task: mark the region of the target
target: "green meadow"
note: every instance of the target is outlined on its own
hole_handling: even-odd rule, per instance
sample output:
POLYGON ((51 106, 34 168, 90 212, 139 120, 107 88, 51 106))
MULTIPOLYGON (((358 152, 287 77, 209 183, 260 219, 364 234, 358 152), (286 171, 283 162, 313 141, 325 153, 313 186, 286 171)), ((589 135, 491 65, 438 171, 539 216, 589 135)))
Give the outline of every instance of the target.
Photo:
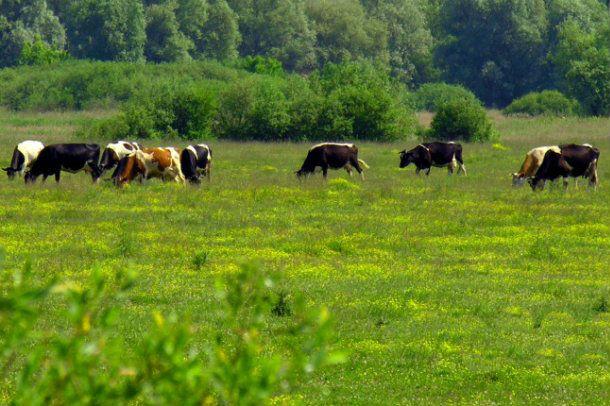
MULTIPOLYGON (((216 318, 214 284, 218 278, 236 271, 242 262, 255 261, 278 278, 277 288, 291 297, 301 295, 309 307, 327 307, 335 322, 332 348, 348 355, 345 363, 328 367, 300 381, 290 396, 278 399, 278 403, 331 404, 605 404, 610 395, 610 119, 535 119, 509 118, 490 112, 502 137, 498 144, 464 144, 464 157, 469 176, 448 176, 446 170, 435 168, 429 177, 415 175, 414 168, 398 169, 398 151, 418 144, 413 140, 390 144, 359 142, 360 156, 370 167, 363 181, 342 171, 332 171, 326 184, 319 174, 301 183, 295 177, 310 144, 209 141, 213 151, 212 182, 193 187, 151 181, 117 190, 109 181, 94 185, 85 174, 63 174, 60 185, 51 180, 26 187, 20 178, 10 183, 4 174, 0 178, 0 244, 5 256, 2 273, 14 270, 31 260, 35 279, 43 282, 56 277, 77 283, 85 281, 96 267, 109 273, 129 266, 140 276, 128 301, 122 301, 116 333, 128 343, 137 343, 155 311, 190 319, 196 327, 196 341, 202 345, 222 326, 216 318), (510 173, 518 170, 527 151, 535 146, 570 142, 590 143, 601 149, 599 171, 601 186, 595 193, 583 181, 565 191, 558 185, 534 194, 529 187, 512 188, 510 173)), ((35 138, 47 143, 77 141, 75 131, 90 120, 109 113, 102 111, 75 113, 14 113, 4 111, 0 113, 0 165, 7 166, 16 142, 35 138)), ((51 299, 36 328, 43 330, 62 329, 65 323, 59 316, 62 304, 51 299)), ((270 327, 265 333, 274 335, 269 353, 282 352, 278 345, 287 339, 270 327)), ((187 145, 180 140, 143 141, 143 145, 187 145)))

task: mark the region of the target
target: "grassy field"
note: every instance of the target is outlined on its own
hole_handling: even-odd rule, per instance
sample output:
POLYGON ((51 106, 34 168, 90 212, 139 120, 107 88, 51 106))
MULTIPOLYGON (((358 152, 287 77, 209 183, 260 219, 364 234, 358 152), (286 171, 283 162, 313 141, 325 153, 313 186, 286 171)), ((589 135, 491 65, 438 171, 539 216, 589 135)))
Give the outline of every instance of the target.
MULTIPOLYGON (((110 270, 130 265, 140 273, 140 282, 122 315, 118 333, 135 342, 154 309, 189 316, 199 327, 196 334, 203 343, 215 328, 213 287, 216 277, 235 270, 243 260, 256 260, 281 276, 281 288, 289 293, 302 293, 310 305, 327 305, 336 320, 336 348, 347 352, 350 360, 302 382, 292 398, 308 404, 491 403, 602 404, 610 399, 610 252, 610 119, 510 119, 491 113, 503 137, 501 145, 464 145, 468 177, 448 177, 445 170, 435 169, 429 178, 415 176, 413 168, 398 170, 398 152, 416 141, 393 144, 359 143, 362 158, 371 166, 365 182, 348 178, 344 171, 332 173, 327 184, 317 177, 300 184, 293 175, 305 156, 308 145, 213 142, 214 164, 211 183, 196 189, 154 181, 117 190, 108 183, 93 186, 85 175, 64 174, 60 186, 50 182, 29 187, 0 177, 0 244, 6 252, 6 269, 17 268, 31 258, 37 278, 44 281, 55 275, 80 282, 97 266, 110 270), (572 141, 593 143, 601 149, 600 190, 550 188, 539 194, 527 188, 513 189, 509 174, 519 168, 525 152, 534 146, 572 141), (200 271, 193 266, 193 257, 204 253, 209 258, 200 271)), ((47 142, 74 141, 72 133, 82 123, 104 112, 35 114, 0 112, 0 163, 5 166, 17 141, 32 137, 47 142)), ((43 318, 43 328, 57 328, 56 309, 51 305, 43 318)))

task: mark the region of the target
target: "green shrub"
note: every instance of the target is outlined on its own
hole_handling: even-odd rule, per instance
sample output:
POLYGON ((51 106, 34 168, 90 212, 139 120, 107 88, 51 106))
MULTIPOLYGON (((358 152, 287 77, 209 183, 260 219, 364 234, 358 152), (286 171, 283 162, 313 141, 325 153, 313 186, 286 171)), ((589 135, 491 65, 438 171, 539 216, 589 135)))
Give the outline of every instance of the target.
POLYGON ((220 93, 219 108, 215 128, 216 134, 221 138, 229 139, 275 141, 286 139, 291 118, 289 114, 289 103, 283 89, 283 81, 279 79, 262 77, 252 77, 235 83, 220 93))
POLYGON ((281 62, 274 58, 258 55, 256 56, 248 56, 238 59, 235 64, 238 68, 244 69, 250 72, 274 76, 280 76, 285 73, 282 66, 281 62))
POLYGON ((146 139, 156 139, 168 136, 186 139, 198 139, 209 138, 211 134, 212 121, 216 115, 217 107, 216 90, 211 87, 192 85, 184 85, 174 88, 170 84, 154 90, 148 91, 135 97, 130 101, 122 106, 118 117, 99 121, 82 132, 87 132, 89 136, 105 139, 135 138, 146 139))
POLYGON ((537 116, 541 115, 550 116, 558 116, 562 117, 576 115, 579 109, 578 101, 570 99, 558 91, 548 91, 536 92, 530 93, 520 98, 513 101, 509 106, 505 108, 504 113, 508 115, 520 115, 537 116))
POLYGON ((249 73, 224 66, 217 62, 209 61, 199 61, 186 64, 152 64, 105 62, 68 61, 61 63, 38 66, 26 66, 0 70, 0 104, 14 110, 77 110, 98 107, 114 107, 131 99, 135 96, 163 85, 170 78, 176 86, 206 81, 213 83, 233 81, 249 73))
POLYGON ((452 85, 444 83, 429 83, 421 86, 413 95, 413 103, 416 110, 436 112, 440 106, 449 102, 457 100, 460 100, 471 103, 480 103, 476 96, 469 90, 459 85, 452 85))
POLYGON ((246 264, 240 271, 217 283, 218 328, 206 343, 194 342, 195 326, 177 315, 166 316, 153 312, 151 326, 144 327, 142 336, 135 340, 118 335, 120 320, 118 310, 130 301, 130 291, 138 279, 132 270, 121 271, 112 276, 100 269, 94 270, 89 282, 82 285, 74 283, 60 284, 53 282, 39 287, 30 279, 30 266, 8 278, 3 273, 0 294, 0 362, 4 374, 0 387, 4 402, 14 404, 230 404, 267 404, 272 397, 288 393, 295 382, 323 366, 342 361, 342 355, 329 352, 328 345, 333 330, 326 310, 306 312, 302 299, 286 302, 286 298, 273 292, 273 280, 256 266, 246 264), (36 324, 37 318, 50 303, 59 310, 60 327, 50 329, 36 324), (279 303, 284 303, 282 323, 273 324, 279 303), (270 353, 271 343, 281 356, 270 353), (277 340, 280 335, 287 340, 277 340))
POLYGON ((43 41, 41 37, 37 35, 32 42, 26 42, 24 44, 17 62, 18 65, 42 65, 56 63, 67 59, 69 56, 67 52, 61 49, 57 49, 43 41))
POLYGON ((465 102, 462 100, 455 100, 441 105, 432 121, 431 128, 428 132, 428 137, 440 140, 457 140, 482 142, 491 140, 497 138, 497 133, 494 129, 490 120, 487 116, 485 109, 479 103, 465 102))

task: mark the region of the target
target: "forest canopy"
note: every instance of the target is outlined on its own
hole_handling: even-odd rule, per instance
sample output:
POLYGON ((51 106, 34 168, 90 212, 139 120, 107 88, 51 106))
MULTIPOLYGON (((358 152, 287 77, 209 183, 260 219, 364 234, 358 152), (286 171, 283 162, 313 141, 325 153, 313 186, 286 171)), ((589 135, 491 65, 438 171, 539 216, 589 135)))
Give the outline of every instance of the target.
POLYGON ((415 89, 426 83, 439 82, 460 85, 470 90, 489 107, 503 108, 519 97, 548 89, 557 90, 579 101, 585 114, 610 115, 610 18, 607 1, 591 0, 0 0, 0 67, 54 62, 68 58, 107 61, 140 62, 185 62, 198 59, 215 59, 223 62, 259 56, 276 60, 285 71, 308 75, 332 64, 365 60, 374 64, 410 89, 415 89))

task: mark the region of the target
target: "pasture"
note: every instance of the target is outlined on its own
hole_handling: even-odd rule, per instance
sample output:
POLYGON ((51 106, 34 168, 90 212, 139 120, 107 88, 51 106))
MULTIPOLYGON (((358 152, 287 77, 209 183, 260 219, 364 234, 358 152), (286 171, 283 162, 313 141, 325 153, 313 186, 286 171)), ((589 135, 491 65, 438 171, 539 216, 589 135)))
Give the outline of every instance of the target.
MULTIPOLYGON (((214 280, 236 270, 241 261, 257 261, 280 277, 279 289, 289 294, 301 293, 311 306, 327 305, 335 321, 335 347, 348 353, 348 362, 328 368, 301 383, 290 400, 311 404, 480 403, 602 404, 610 398, 610 164, 610 119, 510 119, 491 113, 502 136, 501 145, 464 144, 464 157, 469 176, 448 177, 445 169, 433 169, 430 178, 415 176, 413 167, 398 170, 398 152, 418 141, 390 144, 358 143, 361 158, 370 165, 365 181, 332 171, 326 184, 318 175, 300 184, 293 173, 301 164, 309 145, 209 142, 214 153, 211 183, 195 188, 152 181, 118 190, 108 182, 92 186, 89 176, 64 174, 59 185, 50 180, 26 188, 21 179, 11 182, 0 176, 0 243, 5 253, 4 273, 31 259, 36 278, 44 281, 54 276, 82 282, 96 265, 109 272, 122 267, 133 267, 141 278, 121 316, 117 333, 134 343, 155 310, 189 317, 198 327, 196 335, 204 343, 218 325, 214 315, 214 280), (510 173, 518 169, 526 152, 533 146, 574 141, 591 143, 601 149, 599 171, 601 186, 597 192, 588 191, 581 180, 581 190, 548 187, 543 193, 511 188, 510 173)), ((81 123, 107 113, 0 113, 0 162, 5 166, 17 141, 36 138, 46 143, 78 141, 72 133, 81 123)), ((39 328, 60 328, 61 323, 51 302, 39 328)), ((185 145, 176 140, 143 141, 143 145, 185 145)))

